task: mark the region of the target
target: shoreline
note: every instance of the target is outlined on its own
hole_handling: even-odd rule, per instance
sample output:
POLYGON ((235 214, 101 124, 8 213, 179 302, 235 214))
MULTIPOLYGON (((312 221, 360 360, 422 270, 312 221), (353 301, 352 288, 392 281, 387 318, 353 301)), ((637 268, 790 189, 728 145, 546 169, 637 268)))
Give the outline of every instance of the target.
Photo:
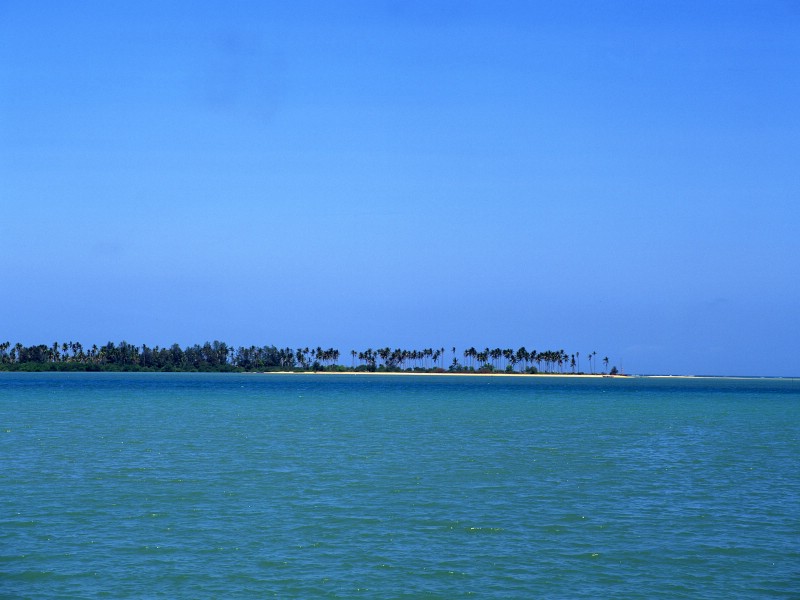
POLYGON ((0 369, 0 377, 5 373, 114 373, 123 374, 146 373, 185 374, 218 374, 261 375, 326 376, 399 376, 438 377, 499 377, 569 379, 677 379, 690 379, 694 380, 707 379, 755 380, 800 380, 799 376, 690 375, 636 374, 602 374, 518 373, 496 372, 492 373, 462 372, 451 372, 357 371, 170 371, 124 370, 99 370, 95 371, 73 370, 20 370, 0 369))
POLYGON ((335 371, 246 371, 239 374, 246 375, 284 375, 311 376, 315 375, 330 376, 410 376, 433 377, 509 377, 536 378, 585 379, 738 379, 756 380, 769 379, 796 380, 800 378, 791 376, 753 376, 731 375, 688 375, 618 374, 614 375, 594 374, 518 373, 454 373, 450 372, 434 373, 406 372, 335 371))
POLYGON ((483 377, 522 377, 529 378, 533 377, 560 378, 630 378, 637 376, 620 374, 614 375, 592 374, 522 373, 508 373, 504 372, 492 373, 487 373, 427 372, 379 371, 313 371, 247 371, 240 374, 259 375, 295 375, 302 376, 306 375, 341 376, 349 375, 354 376, 424 376, 483 377))

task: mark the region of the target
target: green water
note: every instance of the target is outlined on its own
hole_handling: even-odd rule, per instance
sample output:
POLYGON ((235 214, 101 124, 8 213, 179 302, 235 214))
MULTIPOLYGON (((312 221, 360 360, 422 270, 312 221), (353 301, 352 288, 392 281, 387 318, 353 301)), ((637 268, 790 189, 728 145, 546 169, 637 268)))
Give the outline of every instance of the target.
POLYGON ((800 382, 783 380, 661 380, 272 375, 110 374, 0 374, 0 598, 355 598, 604 598, 797 598, 800 581, 800 382))

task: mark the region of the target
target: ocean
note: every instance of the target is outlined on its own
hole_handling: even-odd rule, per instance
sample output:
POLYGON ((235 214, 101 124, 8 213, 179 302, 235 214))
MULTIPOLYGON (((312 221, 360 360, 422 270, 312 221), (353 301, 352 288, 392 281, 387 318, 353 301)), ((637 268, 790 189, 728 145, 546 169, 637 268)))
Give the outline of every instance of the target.
POLYGON ((0 373, 0 597, 5 598, 678 598, 800 598, 800 381, 771 379, 550 378, 239 374, 0 373))

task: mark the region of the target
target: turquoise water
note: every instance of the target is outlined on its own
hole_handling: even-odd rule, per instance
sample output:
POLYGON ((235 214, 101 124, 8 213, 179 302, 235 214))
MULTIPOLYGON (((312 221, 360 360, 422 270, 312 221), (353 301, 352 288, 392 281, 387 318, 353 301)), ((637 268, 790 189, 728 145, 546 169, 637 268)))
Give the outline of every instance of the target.
POLYGON ((169 374, 0 374, 0 598, 106 597, 111 598, 461 598, 798 598, 800 584, 800 382, 783 380, 701 380, 169 374))

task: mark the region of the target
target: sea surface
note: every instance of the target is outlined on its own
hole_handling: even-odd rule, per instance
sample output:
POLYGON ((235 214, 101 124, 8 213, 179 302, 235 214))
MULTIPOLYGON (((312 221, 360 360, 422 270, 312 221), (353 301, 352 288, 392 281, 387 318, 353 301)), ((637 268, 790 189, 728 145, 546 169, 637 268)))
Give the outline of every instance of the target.
POLYGON ((0 598, 672 598, 800 598, 800 381, 768 379, 612 379, 193 374, 0 374, 0 598))

